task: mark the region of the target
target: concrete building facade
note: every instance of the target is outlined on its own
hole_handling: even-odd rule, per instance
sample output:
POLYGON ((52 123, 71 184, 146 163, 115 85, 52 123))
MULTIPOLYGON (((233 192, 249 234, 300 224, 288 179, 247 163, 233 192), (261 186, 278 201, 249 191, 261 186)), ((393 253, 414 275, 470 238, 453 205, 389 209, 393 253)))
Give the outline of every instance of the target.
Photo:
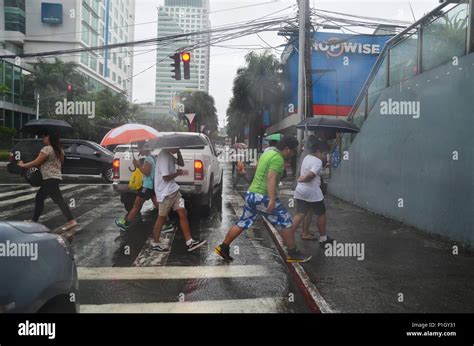
MULTIPOLYGON (((24 42, 24 52, 29 53, 84 48, 133 41, 134 37, 135 11, 135 0, 72 0, 68 1, 48 0, 48 2, 38 1, 28 1, 26 5, 26 12, 30 15, 26 16, 26 32, 24 42)), ((111 49, 105 49, 89 52, 57 56, 64 61, 72 61, 78 63, 79 71, 85 75, 92 89, 98 89, 106 87, 116 92, 125 92, 131 102, 133 67, 133 49, 129 47, 111 49)), ((36 59, 28 59, 29 63, 36 59)))

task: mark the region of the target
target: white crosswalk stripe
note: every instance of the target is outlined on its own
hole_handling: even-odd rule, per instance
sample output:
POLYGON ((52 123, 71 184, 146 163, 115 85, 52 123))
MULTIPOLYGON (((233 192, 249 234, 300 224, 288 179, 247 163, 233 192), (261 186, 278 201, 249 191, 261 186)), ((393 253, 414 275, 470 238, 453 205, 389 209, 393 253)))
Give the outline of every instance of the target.
MULTIPOLYGON (((37 189, 39 188, 35 188, 34 193, 29 195, 28 194, 29 198, 24 199, 22 205, 10 210, 7 210, 0 212, 0 220, 5 220, 13 218, 17 215, 24 212, 28 211, 32 211, 34 209, 34 205, 33 201, 35 197, 37 189)), ((76 190, 72 190, 72 188, 66 188, 61 187, 61 191, 63 192, 63 196, 67 203, 70 197, 71 197, 88 190, 95 189, 91 186, 86 186, 80 188, 76 190)), ((44 222, 58 215, 62 212, 56 208, 54 210, 48 213, 44 214, 40 217, 40 222, 44 222)), ((75 185, 72 187, 78 187, 84 185, 75 185)), ((12 203, 11 200, 7 202, 12 203)))
POLYGON ((255 277, 270 276, 271 272, 265 266, 259 265, 236 265, 232 266, 178 266, 156 267, 113 267, 109 268, 99 267, 78 267, 78 275, 80 280, 143 280, 147 279, 151 280, 166 279, 187 279, 220 278, 255 277))
MULTIPOLYGON (((34 199, 36 194, 36 190, 34 193, 19 197, 11 199, 4 201, 0 201, 0 207, 4 207, 10 205, 21 202, 25 202, 34 199)), ((73 184, 71 185, 61 186, 60 188, 62 192, 75 188, 75 187, 80 186, 77 184, 73 184)))
POLYGON ((281 311, 281 307, 284 303, 284 298, 259 298, 255 299, 214 300, 209 301, 183 302, 151 303, 117 304, 90 305, 81 305, 81 313, 276 313, 281 311))
POLYGON ((14 189, 15 190, 10 189, 10 191, 0 193, 0 198, 7 197, 11 197, 9 198, 28 192, 36 192, 39 188, 23 186, 22 186, 14 189))

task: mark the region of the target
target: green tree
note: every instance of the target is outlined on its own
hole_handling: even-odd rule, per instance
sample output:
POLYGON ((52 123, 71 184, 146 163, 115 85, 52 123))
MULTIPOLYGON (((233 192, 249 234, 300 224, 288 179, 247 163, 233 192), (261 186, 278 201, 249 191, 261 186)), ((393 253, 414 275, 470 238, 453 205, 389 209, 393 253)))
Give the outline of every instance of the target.
POLYGON ((234 80, 233 91, 233 97, 231 101, 227 112, 228 120, 228 130, 229 134, 237 134, 240 139, 242 136, 242 131, 245 126, 249 126, 249 146, 256 149, 261 143, 261 139, 263 135, 262 124, 261 120, 263 111, 268 110, 278 111, 281 107, 283 103, 283 94, 281 86, 282 79, 281 64, 274 55, 267 51, 262 52, 264 53, 259 54, 252 52, 246 55, 246 66, 237 70, 237 74, 234 80))
POLYGON ((56 102, 64 100, 67 95, 67 85, 70 84, 73 86, 74 100, 86 100, 88 95, 87 88, 84 76, 76 70, 77 64, 72 62, 64 62, 56 58, 55 62, 51 63, 41 59, 33 65, 33 72, 25 78, 25 94, 28 99, 34 100, 38 91, 40 95, 40 114, 46 118, 56 118, 63 119, 63 115, 56 114, 56 102))
POLYGON ((187 131, 187 126, 182 121, 178 121, 174 118, 170 116, 161 116, 156 118, 151 121, 150 126, 161 132, 183 132, 187 131))
POLYGON ((217 136, 218 125, 217 110, 216 110, 214 98, 205 92, 201 91, 194 91, 192 92, 185 92, 180 95, 184 108, 184 112, 179 113, 178 117, 180 120, 187 121, 184 114, 195 113, 196 117, 197 130, 200 130, 201 125, 205 126, 205 130, 210 131, 210 136, 212 137, 217 136))
POLYGON ((129 104, 124 94, 114 92, 106 87, 96 92, 89 92, 87 83, 83 75, 77 71, 77 64, 56 59, 53 63, 41 59, 34 66, 32 73, 25 78, 25 91, 28 99, 34 100, 36 93, 40 92, 40 113, 43 118, 52 118, 65 120, 72 124, 78 138, 99 141, 108 130, 134 120, 138 113, 138 106, 129 104), (69 115, 56 113, 56 105, 58 101, 63 102, 67 95, 67 84, 73 85, 72 101, 93 101, 95 105, 95 118, 90 118, 85 115, 69 115))

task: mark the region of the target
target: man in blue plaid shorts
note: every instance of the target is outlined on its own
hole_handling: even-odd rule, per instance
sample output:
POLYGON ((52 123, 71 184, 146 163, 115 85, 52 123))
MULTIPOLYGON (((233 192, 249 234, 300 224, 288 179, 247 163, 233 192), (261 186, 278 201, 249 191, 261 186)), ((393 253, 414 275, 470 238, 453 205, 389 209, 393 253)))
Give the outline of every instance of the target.
POLYGON ((297 154, 298 142, 294 137, 284 137, 277 145, 276 148, 265 152, 261 157, 257 166, 254 178, 245 196, 245 204, 243 212, 239 220, 231 228, 228 232, 223 242, 215 248, 215 252, 226 261, 233 261, 229 250, 231 242, 237 238, 243 230, 250 228, 258 216, 264 216, 275 226, 281 228, 280 233, 286 246, 288 251, 287 262, 308 262, 312 257, 304 255, 297 250, 294 239, 294 235, 292 231, 292 217, 276 196, 277 187, 284 172, 284 162, 297 154))

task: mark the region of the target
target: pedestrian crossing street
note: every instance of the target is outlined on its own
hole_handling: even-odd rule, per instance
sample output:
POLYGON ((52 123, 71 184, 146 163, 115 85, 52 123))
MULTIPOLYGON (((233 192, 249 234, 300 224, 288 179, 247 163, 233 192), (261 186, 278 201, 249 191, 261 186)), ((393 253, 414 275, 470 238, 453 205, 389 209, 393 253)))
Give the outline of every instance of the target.
MULTIPOLYGON (((282 261, 276 261, 276 251, 264 246, 260 235, 253 234, 243 235, 234 243, 242 251, 230 265, 223 262, 213 253, 213 249, 223 238, 236 213, 232 206, 238 206, 240 195, 228 193, 230 203, 224 203, 222 214, 204 219, 198 215, 190 216, 190 223, 193 236, 209 240, 207 244, 191 255, 186 252, 182 235, 177 231, 162 235, 164 241, 170 244, 171 252, 162 254, 151 251, 148 239, 151 233, 155 214, 142 211, 144 221, 124 234, 114 225, 114 219, 124 216, 124 210, 119 195, 114 193, 111 185, 97 184, 65 184, 60 187, 66 202, 74 201, 73 214, 80 226, 73 233, 72 244, 78 269, 81 307, 82 313, 231 313, 242 312, 257 313, 295 312, 302 308, 288 298, 296 294, 297 289, 291 287, 291 280, 282 261), (124 252, 126 247, 133 249, 128 257, 124 252)), ((34 200, 37 189, 27 185, 0 185, 0 220, 30 220, 34 209, 34 200)), ((56 232, 64 223, 64 218, 58 208, 51 200, 47 200, 40 222, 56 232)), ((150 209, 151 203, 144 206, 144 210, 150 209)))

